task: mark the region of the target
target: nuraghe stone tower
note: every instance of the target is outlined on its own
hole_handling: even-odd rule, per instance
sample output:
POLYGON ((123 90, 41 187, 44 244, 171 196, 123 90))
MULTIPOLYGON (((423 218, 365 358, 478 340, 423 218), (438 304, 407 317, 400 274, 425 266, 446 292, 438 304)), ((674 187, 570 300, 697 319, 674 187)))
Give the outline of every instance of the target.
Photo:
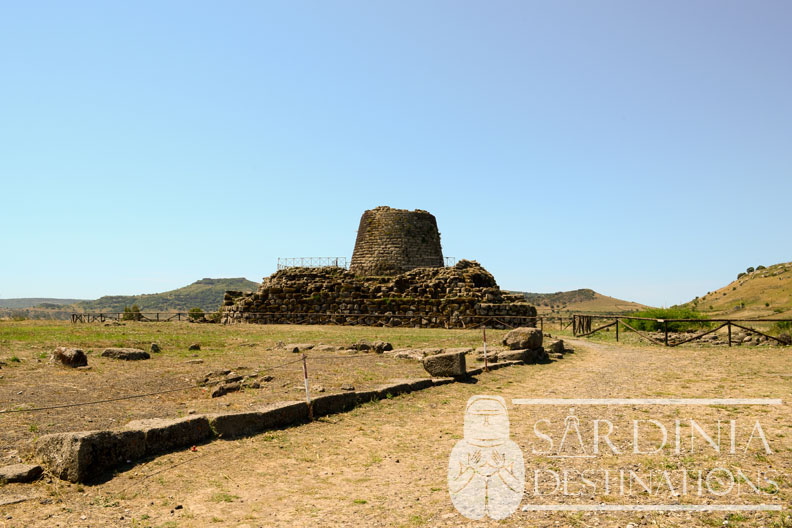
POLYGON ((420 210, 410 211, 382 206, 364 212, 361 218, 349 271, 357 275, 370 276, 391 276, 418 268, 439 268, 444 266, 444 262, 436 218, 427 211, 420 210))
POLYGON ((363 214, 349 271, 336 267, 310 268, 300 267, 283 269, 264 279, 257 292, 249 293, 226 291, 221 318, 222 323, 269 323, 372 325, 444 328, 477 328, 484 324, 489 328, 510 328, 516 326, 535 325, 537 312, 521 295, 503 293, 491 274, 475 261, 461 260, 454 266, 445 267, 435 217, 426 211, 409 211, 380 206, 363 214))

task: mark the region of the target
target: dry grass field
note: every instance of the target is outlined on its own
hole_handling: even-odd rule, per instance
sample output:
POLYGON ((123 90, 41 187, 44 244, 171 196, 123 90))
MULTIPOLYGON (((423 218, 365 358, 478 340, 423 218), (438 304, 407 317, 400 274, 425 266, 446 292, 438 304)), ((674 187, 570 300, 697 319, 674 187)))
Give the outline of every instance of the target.
MULTIPOLYGON (((124 469, 102 484, 75 486, 46 476, 35 484, 7 484, 0 489, 0 526, 128 526, 132 527, 271 526, 667 526, 792 526, 789 509, 792 498, 792 361, 788 347, 662 347, 574 340, 575 352, 551 363, 511 367, 480 375, 470 382, 446 385, 361 406, 348 413, 329 416, 310 423, 239 440, 213 442, 151 459, 124 469), (702 505, 725 504, 782 506, 782 512, 519 511, 504 521, 466 519, 453 508, 447 488, 448 457, 455 444, 463 438, 463 415, 468 398, 477 394, 500 395, 508 402, 512 437, 524 454, 528 477, 522 506, 563 505, 610 506, 648 504, 702 505), (513 398, 778 398, 782 405, 607 405, 529 406, 512 404, 513 398), (607 420, 615 426, 609 438, 619 453, 604 449, 596 456, 569 458, 555 456, 535 428, 559 442, 574 413, 589 456, 594 420, 607 420), (662 440, 651 419, 667 427, 668 445, 654 454, 633 453, 633 420, 641 420, 640 450, 647 451, 662 440), (741 476, 733 486, 717 473, 699 495, 697 477, 719 467, 741 476), (606 490, 596 478, 607 470, 613 477, 623 472, 634 486, 620 493, 616 481, 606 490), (566 495, 545 477, 566 470, 571 476, 566 495), (694 430, 697 425, 715 441, 719 419, 723 423, 719 453, 694 430), (648 493, 630 475, 647 480, 666 471, 672 482, 654 480, 648 493), (674 450, 675 421, 680 421, 680 452, 674 450), (734 419, 735 452, 731 454, 728 424, 734 419), (769 454, 754 430, 758 421, 770 450, 769 454), (594 483, 591 487, 578 477, 584 470, 594 483), (678 483, 683 477, 689 481, 685 494, 678 483)), ((213 368, 246 366, 259 369, 295 357, 274 347, 278 341, 345 345, 360 339, 383 339, 397 346, 480 346, 481 333, 476 331, 314 326, 232 326, 129 323, 122 327, 109 326, 2 322, 0 326, 1 391, 4 409, 56 401, 82 401, 109 393, 142 392, 183 382, 213 368), (49 366, 42 356, 56 345, 73 345, 92 350, 89 372, 68 372, 49 366), (97 357, 102 347, 116 345, 147 347, 154 340, 165 350, 147 362, 120 365, 97 357), (200 341, 200 366, 183 363, 194 358, 186 346, 200 341)), ((143 416, 209 410, 218 405, 243 408, 273 399, 299 397, 299 373, 275 374, 271 386, 213 400, 196 388, 158 400, 149 398, 79 408, 79 417, 60 412, 3 414, 2 455, 10 460, 35 435, 66 427, 97 428, 143 416)), ((421 375, 419 365, 368 353, 357 359, 315 361, 317 381, 333 392, 340 383, 373 384, 385 379, 421 375)), ((494 342, 503 332, 487 332, 494 342)))

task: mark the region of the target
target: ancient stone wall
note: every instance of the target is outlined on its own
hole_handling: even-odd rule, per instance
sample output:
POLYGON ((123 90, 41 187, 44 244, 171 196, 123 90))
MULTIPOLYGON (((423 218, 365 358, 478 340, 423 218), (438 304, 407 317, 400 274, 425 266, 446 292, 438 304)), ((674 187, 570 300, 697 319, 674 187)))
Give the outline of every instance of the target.
POLYGON ((351 261, 350 270, 353 274, 369 276, 385 276, 403 273, 416 268, 442 267, 444 262, 438 229, 435 217, 431 214, 421 210, 409 211, 382 206, 364 212, 360 221, 354 252, 351 261))
POLYGON ((223 323, 249 322, 254 323, 319 323, 458 328, 476 326, 486 322, 487 327, 530 326, 535 325, 536 309, 527 303, 517 301, 519 297, 503 295, 493 276, 476 262, 462 260, 456 266, 444 268, 420 268, 392 277, 366 277, 338 268, 292 268, 280 271, 265 279, 257 292, 250 294, 235 292, 226 293, 221 319, 223 323))

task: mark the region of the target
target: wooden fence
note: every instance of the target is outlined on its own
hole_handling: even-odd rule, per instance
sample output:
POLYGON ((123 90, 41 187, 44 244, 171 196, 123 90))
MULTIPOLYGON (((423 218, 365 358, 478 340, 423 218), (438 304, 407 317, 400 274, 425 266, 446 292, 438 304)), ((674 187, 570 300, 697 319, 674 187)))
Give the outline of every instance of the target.
POLYGON ((574 337, 584 337, 614 326, 616 341, 619 341, 620 327, 633 332, 642 338, 655 344, 670 347, 674 347, 700 339, 726 327, 728 336, 728 344, 732 347, 732 326, 736 327, 749 332, 757 334, 784 345, 792 344, 788 341, 745 325, 752 323, 792 323, 791 319, 766 318, 740 319, 660 319, 622 315, 577 315, 573 316, 572 328, 574 337), (719 325, 694 336, 673 342, 669 342, 669 326, 673 323, 691 323, 709 326, 714 323, 719 325), (651 321, 662 325, 663 341, 659 340, 625 322, 634 320, 651 321), (605 321, 613 320, 591 329, 595 320, 605 321))

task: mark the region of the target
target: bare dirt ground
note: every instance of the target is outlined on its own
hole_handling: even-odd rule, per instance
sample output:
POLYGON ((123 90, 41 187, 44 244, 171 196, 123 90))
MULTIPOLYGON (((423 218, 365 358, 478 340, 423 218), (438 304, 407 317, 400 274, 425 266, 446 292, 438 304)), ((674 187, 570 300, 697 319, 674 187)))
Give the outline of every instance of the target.
MULTIPOLYGON (((575 341, 576 352, 549 364, 511 367, 479 376, 476 383, 446 385, 374 403, 303 425, 240 440, 211 442, 191 451, 176 452, 136 465, 95 486, 72 485, 46 478, 33 485, 9 484, 0 489, 0 501, 27 500, 0 508, 0 526, 562 526, 792 526, 789 510, 792 499, 792 407, 792 359, 787 348, 668 348, 596 343, 575 341), (455 510, 449 498, 447 483, 448 458, 452 448, 463 436, 463 414, 468 397, 478 394, 501 395, 509 405, 511 436, 525 455, 528 479, 522 505, 575 504, 595 505, 646 504, 704 504, 781 505, 782 512, 549 512, 519 511, 504 521, 469 521, 455 510), (781 398, 784 404, 765 406, 578 406, 574 409, 584 440, 590 445, 593 419, 608 419, 615 425, 611 439, 621 454, 606 452, 591 458, 562 459, 543 454, 547 444, 534 433, 537 420, 546 419, 542 431, 557 440, 562 437, 569 407, 513 405, 512 398, 781 398), (541 481, 537 493, 533 480, 533 470, 633 471, 642 477, 660 469, 689 477, 689 491, 676 497, 662 485, 648 494, 638 487, 626 494, 582 485, 579 478, 570 482, 567 496, 541 481), (655 420, 667 426, 670 445, 653 455, 632 453, 632 420, 655 420), (739 470, 757 485, 757 492, 744 483, 740 494, 717 477, 710 483, 715 493, 696 494, 696 476, 717 467, 739 470), (725 425, 719 454, 698 435, 691 449, 691 418, 715 439, 718 421, 735 420, 735 454, 730 454, 725 425), (756 435, 749 441, 755 421, 759 421, 772 452, 767 453, 756 435), (681 453, 673 452, 674 420, 681 422, 681 453)), ((466 346, 475 338, 452 330, 449 335, 432 335, 449 347, 455 338, 466 346)), ((644 421, 641 450, 659 441, 652 426, 644 421)), ((409 337, 425 343, 421 329, 410 331, 421 338, 409 337)), ((329 327, 311 330, 319 333, 337 331, 329 327)))

